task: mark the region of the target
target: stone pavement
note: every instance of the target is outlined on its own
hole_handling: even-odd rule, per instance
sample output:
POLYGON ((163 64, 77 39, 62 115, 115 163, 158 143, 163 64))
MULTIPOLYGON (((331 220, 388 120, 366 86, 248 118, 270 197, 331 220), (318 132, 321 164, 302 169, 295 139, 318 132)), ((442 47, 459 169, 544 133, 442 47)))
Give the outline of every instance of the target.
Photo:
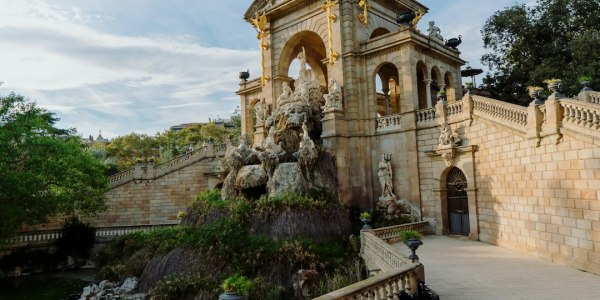
MULTIPOLYGON (((463 237, 445 236, 426 236, 423 240, 423 245, 417 250, 417 254, 425 267, 426 284, 439 295, 441 300, 497 299, 600 299, 600 276, 583 272, 568 266, 560 265, 486 243, 471 241, 463 237)), ((404 254, 410 252, 404 244, 400 243, 395 244, 404 254)))

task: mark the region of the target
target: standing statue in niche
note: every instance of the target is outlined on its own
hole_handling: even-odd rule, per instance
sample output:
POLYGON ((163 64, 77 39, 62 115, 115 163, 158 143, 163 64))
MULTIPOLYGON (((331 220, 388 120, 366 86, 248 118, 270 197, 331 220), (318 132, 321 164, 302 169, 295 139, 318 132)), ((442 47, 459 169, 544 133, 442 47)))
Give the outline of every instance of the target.
POLYGON ((329 94, 324 94, 323 96, 325 100, 325 105, 322 107, 325 112, 334 111, 339 111, 343 110, 342 105, 342 94, 341 89, 337 83, 335 79, 331 79, 328 90, 329 90, 329 94))
POLYGON ((430 21, 429 23, 428 34, 430 37, 438 39, 442 41, 444 41, 444 39, 442 35, 441 36, 441 31, 439 27, 435 26, 435 22, 434 21, 430 21))
POLYGON ((268 109, 269 111, 268 104, 267 106, 264 96, 256 105, 255 111, 256 119, 256 125, 259 126, 263 125, 269 114, 268 109))
POLYGON ((382 194, 381 198, 396 198, 396 196, 393 192, 392 177, 391 154, 383 154, 382 159, 378 165, 378 175, 382 190, 382 194))

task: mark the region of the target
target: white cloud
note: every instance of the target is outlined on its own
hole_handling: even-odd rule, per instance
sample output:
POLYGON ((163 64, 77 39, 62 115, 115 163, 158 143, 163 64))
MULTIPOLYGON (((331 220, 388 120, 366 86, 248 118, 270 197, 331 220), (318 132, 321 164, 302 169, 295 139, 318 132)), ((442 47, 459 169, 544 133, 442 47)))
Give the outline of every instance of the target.
MULTIPOLYGON (((40 105, 59 114, 65 127, 77 127, 80 132, 94 132, 102 128, 107 134, 111 132, 126 133, 135 128, 148 133, 152 133, 179 122, 198 121, 209 117, 208 110, 196 111, 192 107, 214 105, 227 94, 231 94, 238 86, 237 71, 248 68, 258 69, 258 50, 245 51, 203 46, 196 43, 188 36, 127 36, 101 32, 87 25, 87 21, 94 18, 81 9, 72 7, 64 8, 39 0, 9 0, 4 2, 0 11, 0 79, 7 82, 2 88, 16 91, 37 100, 40 105)), ((218 102, 222 115, 226 116, 234 110, 237 101, 228 101, 226 106, 218 102)))

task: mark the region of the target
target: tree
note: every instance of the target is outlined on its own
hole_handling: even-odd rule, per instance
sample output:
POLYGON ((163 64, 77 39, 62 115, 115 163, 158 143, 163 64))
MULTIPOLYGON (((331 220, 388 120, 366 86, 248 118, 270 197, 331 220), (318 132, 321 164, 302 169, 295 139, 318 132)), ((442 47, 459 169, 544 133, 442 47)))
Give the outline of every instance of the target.
POLYGON ((538 0, 535 6, 529 7, 523 4, 514 5, 497 12, 488 19, 482 30, 484 47, 491 51, 482 57, 482 62, 488 66, 493 73, 485 79, 485 87, 495 97, 515 103, 526 104, 532 100, 527 96, 526 87, 532 85, 543 86, 543 80, 557 78, 563 79, 564 92, 570 96, 576 95, 581 88, 578 78, 582 76, 593 76, 592 86, 598 88, 600 83, 600 15, 596 12, 600 11, 600 0, 538 0))
POLYGON ((46 222, 50 216, 61 214, 72 214, 92 215, 106 208, 103 195, 107 187, 107 181, 104 175, 104 164, 87 152, 73 129, 59 129, 54 126, 58 120, 54 114, 36 106, 35 102, 30 101, 19 95, 11 94, 5 97, 0 97, 0 175, 0 229, 0 241, 3 241, 24 224, 33 225, 46 222))
POLYGON ((124 170, 133 166, 136 164, 137 160, 147 161, 156 159, 158 154, 159 144, 155 138, 146 134, 131 133, 126 135, 115 138, 106 147, 106 153, 107 157, 115 159, 118 166, 119 170, 124 170))

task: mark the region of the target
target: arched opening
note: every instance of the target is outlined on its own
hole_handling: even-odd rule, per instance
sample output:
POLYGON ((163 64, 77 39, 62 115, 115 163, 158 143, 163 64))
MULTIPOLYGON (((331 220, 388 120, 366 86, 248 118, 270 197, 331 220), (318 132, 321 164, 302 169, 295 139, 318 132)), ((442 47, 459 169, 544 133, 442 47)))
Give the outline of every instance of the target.
POLYGON ((456 97, 455 90, 452 83, 453 81, 451 72, 446 72, 444 79, 445 89, 448 101, 448 103, 453 103, 456 101, 456 97))
POLYGON ((431 68, 431 77, 430 77, 432 81, 430 85, 431 99, 431 104, 434 108, 438 101, 438 94, 441 90, 441 84, 442 80, 439 69, 435 66, 431 68))
POLYGON ((463 235, 468 236, 470 232, 469 214, 469 210, 467 190, 467 182, 466 177, 460 169, 454 167, 448 172, 446 180, 446 196, 448 227, 450 235, 451 234, 463 235))
MULTIPOLYGON (((326 87, 328 82, 327 75, 327 68, 322 62, 326 57, 326 50, 324 42, 317 33, 309 31, 303 31, 296 34, 288 40, 281 53, 279 61, 279 67, 278 74, 280 78, 285 81, 285 78, 289 78, 296 77, 300 68, 297 58, 299 53, 300 53, 304 50, 306 57, 307 69, 310 69, 317 76, 322 87, 326 87)), ((277 89, 281 90, 282 81, 275 84, 277 89)))
POLYGON ((398 70, 394 64, 390 63, 385 63, 379 67, 375 74, 375 84, 377 104, 377 112, 378 116, 381 116, 400 113, 400 102, 399 95, 400 95, 398 83, 398 70))
POLYGON ((390 33, 390 31, 388 29, 380 27, 381 28, 377 28, 371 33, 370 38, 371 39, 384 35, 390 33))
POLYGON ((427 84, 426 80, 428 79, 426 76, 426 67, 424 63, 420 61, 417 64, 416 68, 418 97, 419 103, 419 109, 424 109, 428 107, 427 92, 427 84))

